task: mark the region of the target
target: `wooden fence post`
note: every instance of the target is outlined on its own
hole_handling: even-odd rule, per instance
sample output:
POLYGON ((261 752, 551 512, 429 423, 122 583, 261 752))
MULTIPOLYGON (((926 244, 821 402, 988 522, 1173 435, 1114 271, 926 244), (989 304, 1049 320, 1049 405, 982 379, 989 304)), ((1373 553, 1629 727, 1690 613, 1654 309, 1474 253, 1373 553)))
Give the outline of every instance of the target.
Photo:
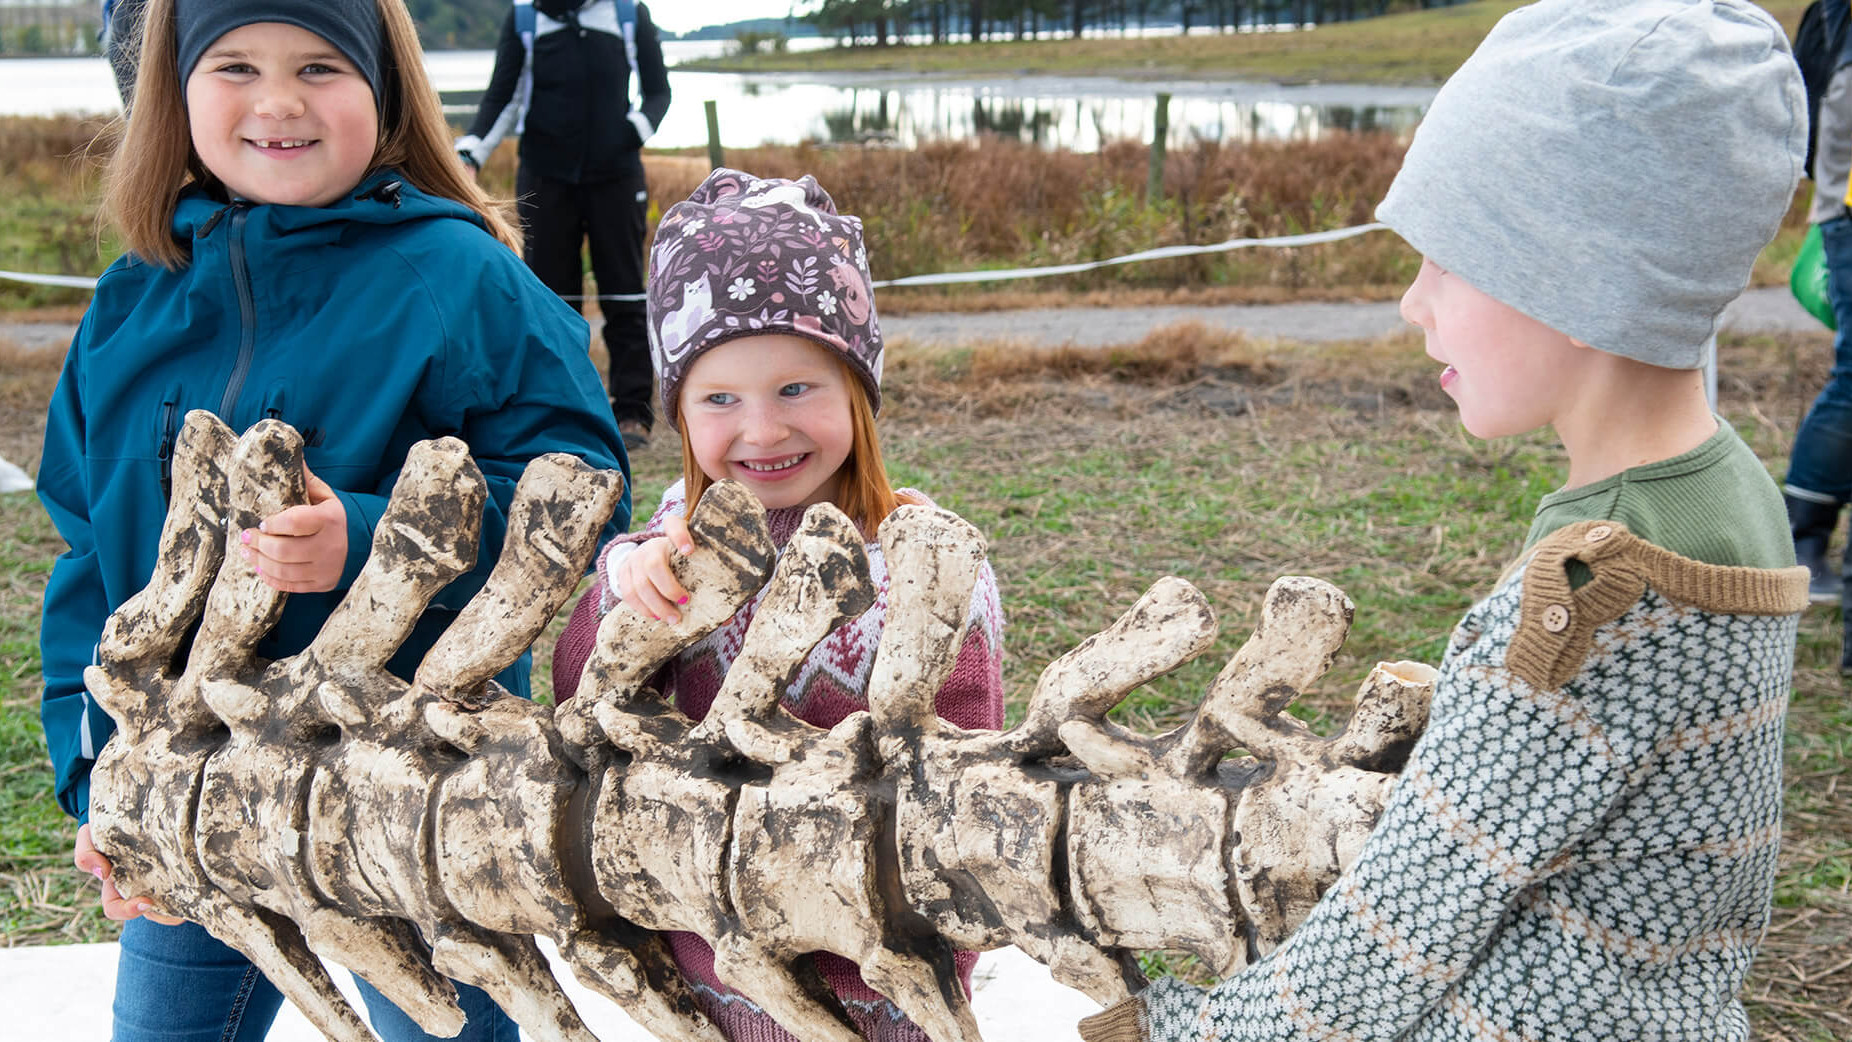
POLYGON ((716 100, 709 99, 704 102, 708 139, 707 149, 711 168, 722 168, 725 164, 719 129, 716 100))
POLYGON ((1146 207, 1155 206, 1164 197, 1164 179, 1168 125, 1168 107, 1171 97, 1170 93, 1159 93, 1156 98, 1153 138, 1149 156, 1149 170, 1146 207))

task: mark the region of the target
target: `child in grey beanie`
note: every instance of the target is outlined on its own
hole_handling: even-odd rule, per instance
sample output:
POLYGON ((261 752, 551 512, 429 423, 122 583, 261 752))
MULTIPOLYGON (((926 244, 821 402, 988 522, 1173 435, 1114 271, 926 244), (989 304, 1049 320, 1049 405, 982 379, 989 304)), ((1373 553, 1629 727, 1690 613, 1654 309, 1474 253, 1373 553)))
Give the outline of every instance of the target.
POLYGON ((1807 109, 1784 33, 1768 14, 1748 3, 1583 2, 1538 2, 1507 15, 1435 98, 1377 215, 1423 255, 1500 301, 1600 350, 1671 368, 1697 369, 1723 308, 1745 289, 1755 256, 1773 237, 1794 193, 1807 146, 1807 109))
POLYGON ((1505 16, 1436 97, 1378 214, 1425 257, 1401 310, 1421 330, 1469 432, 1487 438, 1552 427, 1569 455, 1565 488, 1542 499, 1523 554, 1455 630, 1437 677, 1429 721, 1372 836, 1289 939, 1209 991, 1167 978, 1080 1024, 1086 1042, 1334 1039, 1427 1042, 1653 1039, 1659 1042, 1744 1042, 1751 1032, 1739 994, 1768 920, 1780 832, 1783 723, 1808 572, 1794 566, 1782 500, 1762 463, 1708 405, 1699 368, 1722 308, 1739 293, 1792 198, 1806 149, 1806 108, 1799 74, 1780 25, 1744 0, 1545 0, 1505 16))

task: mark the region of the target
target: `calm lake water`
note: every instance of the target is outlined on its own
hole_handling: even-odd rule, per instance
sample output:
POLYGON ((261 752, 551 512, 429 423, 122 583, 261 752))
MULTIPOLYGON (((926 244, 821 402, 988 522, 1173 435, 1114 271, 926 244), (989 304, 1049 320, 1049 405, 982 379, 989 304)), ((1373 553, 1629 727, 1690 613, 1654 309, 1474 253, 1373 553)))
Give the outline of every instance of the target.
MULTIPOLYGON (((1168 140, 1179 147, 1198 137, 1228 140, 1308 139, 1333 129, 1382 130, 1403 134, 1414 126, 1434 94, 1434 89, 1336 85, 1281 86, 1234 82, 1130 82, 1101 77, 901 78, 888 74, 745 74, 698 72, 670 68, 674 103, 650 145, 665 148, 703 146, 707 139, 703 101, 716 100, 723 144, 732 148, 804 141, 889 143, 906 148, 931 139, 963 139, 988 131, 1050 146, 1091 152, 1103 141, 1125 138, 1148 140, 1153 132, 1157 92, 1170 91, 1168 140)), ((101 58, 29 58, 0 60, 0 114, 111 113, 120 109, 109 67, 101 58)), ((476 95, 486 86, 494 60, 491 51, 429 52, 426 66, 455 121, 466 122, 473 114, 476 95)), ((718 54, 726 44, 720 41, 671 41, 664 49, 670 63, 718 54)), ((829 45, 827 41, 800 38, 792 43, 799 49, 829 45)))

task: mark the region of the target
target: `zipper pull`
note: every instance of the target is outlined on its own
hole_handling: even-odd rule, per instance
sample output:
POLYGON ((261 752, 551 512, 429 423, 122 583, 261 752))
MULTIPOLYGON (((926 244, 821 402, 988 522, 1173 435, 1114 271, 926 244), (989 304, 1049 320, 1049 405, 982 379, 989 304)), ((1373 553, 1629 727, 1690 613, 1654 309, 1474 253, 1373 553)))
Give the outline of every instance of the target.
POLYGON ((401 207, 402 199, 401 195, 403 184, 398 180, 392 180, 383 183, 368 191, 358 194, 354 197, 356 201, 362 201, 371 200, 390 204, 395 210, 401 207))
POLYGON ((214 212, 200 227, 195 234, 197 239, 206 239, 218 225, 225 215, 245 205, 242 201, 234 201, 214 212))
POLYGON ((163 401, 161 417, 162 435, 157 452, 157 459, 160 465, 160 485, 164 502, 171 500, 172 470, 172 457, 177 439, 177 426, 176 421, 177 403, 173 401, 163 401))

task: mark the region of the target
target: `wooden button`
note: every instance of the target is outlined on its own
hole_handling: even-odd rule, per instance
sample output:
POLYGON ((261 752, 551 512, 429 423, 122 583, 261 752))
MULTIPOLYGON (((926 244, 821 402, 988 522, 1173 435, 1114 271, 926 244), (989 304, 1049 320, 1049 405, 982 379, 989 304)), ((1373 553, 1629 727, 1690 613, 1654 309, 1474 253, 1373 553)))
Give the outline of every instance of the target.
POLYGON ((1586 541, 1592 543, 1600 542, 1611 536, 1614 530, 1611 525, 1601 524, 1588 529, 1585 535, 1586 541))
POLYGON ((1570 612, 1564 605, 1554 604, 1545 608, 1542 617, 1542 623, 1545 629, 1552 633, 1559 633, 1566 629, 1570 621, 1570 612))

